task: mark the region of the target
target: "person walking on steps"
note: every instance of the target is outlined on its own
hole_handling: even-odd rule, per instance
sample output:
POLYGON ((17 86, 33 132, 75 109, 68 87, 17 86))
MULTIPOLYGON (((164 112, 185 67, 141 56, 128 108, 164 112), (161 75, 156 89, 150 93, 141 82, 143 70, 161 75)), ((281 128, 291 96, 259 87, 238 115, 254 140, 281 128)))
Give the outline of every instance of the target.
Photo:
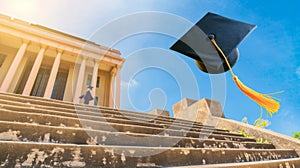
POLYGON ((84 99, 84 104, 87 104, 88 105, 90 101, 94 99, 91 93, 91 91, 93 88, 93 86, 88 86, 88 89, 85 94, 84 94, 79 97, 80 99, 84 99))

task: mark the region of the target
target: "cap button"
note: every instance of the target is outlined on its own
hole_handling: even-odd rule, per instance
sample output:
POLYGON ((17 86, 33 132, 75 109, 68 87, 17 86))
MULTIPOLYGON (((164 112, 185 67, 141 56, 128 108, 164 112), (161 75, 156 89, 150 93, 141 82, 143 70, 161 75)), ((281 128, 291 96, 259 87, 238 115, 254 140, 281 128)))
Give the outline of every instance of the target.
POLYGON ((211 39, 215 39, 215 34, 211 33, 208 35, 209 40, 210 39, 211 41, 211 39))

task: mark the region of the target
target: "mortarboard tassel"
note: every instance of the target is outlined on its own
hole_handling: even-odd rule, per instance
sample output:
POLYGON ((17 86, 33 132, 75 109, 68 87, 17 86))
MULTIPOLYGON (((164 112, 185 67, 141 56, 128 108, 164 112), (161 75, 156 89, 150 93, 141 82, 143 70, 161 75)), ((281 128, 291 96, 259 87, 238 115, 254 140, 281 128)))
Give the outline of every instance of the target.
POLYGON ((262 107, 264 107, 270 115, 271 116, 275 113, 277 112, 280 107, 280 103, 274 98, 271 96, 267 94, 263 94, 256 91, 250 88, 243 84, 233 72, 231 67, 225 55, 214 39, 214 36, 209 36, 209 38, 212 43, 219 53, 223 56, 225 60, 227 65, 228 65, 229 69, 234 81, 239 89, 246 95, 262 107))

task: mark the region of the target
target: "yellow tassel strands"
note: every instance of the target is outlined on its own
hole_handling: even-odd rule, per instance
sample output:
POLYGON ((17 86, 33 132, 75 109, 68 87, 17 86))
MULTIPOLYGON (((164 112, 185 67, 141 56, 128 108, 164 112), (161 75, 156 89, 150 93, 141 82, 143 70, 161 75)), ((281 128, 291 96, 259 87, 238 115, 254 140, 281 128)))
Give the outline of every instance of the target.
POLYGON ((233 72, 231 67, 225 55, 214 39, 215 38, 210 38, 210 40, 214 46, 223 57, 224 58, 226 63, 229 68, 230 72, 235 83, 240 90, 251 99, 261 106, 262 107, 264 107, 270 115, 271 116, 278 111, 280 107, 280 103, 276 99, 271 96, 267 94, 263 94, 256 91, 250 88, 243 84, 233 72))

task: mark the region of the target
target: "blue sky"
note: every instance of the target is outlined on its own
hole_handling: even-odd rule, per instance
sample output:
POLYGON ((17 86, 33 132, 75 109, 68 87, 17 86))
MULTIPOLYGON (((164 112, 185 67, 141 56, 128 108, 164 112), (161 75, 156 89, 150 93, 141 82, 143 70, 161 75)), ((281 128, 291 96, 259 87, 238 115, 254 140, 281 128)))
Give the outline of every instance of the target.
POLYGON ((168 49, 192 24, 196 22, 208 12, 213 12, 227 17, 258 25, 256 29, 239 45, 240 57, 233 70, 246 85, 260 92, 269 93, 284 90, 284 92, 275 96, 281 100, 281 107, 278 113, 268 120, 272 122, 268 129, 288 135, 300 130, 300 96, 300 15, 297 8, 300 4, 298 0, 285 1, 281 0, 274 1, 240 0, 115 0, 0 0, 0 13, 15 17, 30 22, 38 24, 80 37, 94 41, 99 44, 111 46, 121 51, 123 57, 127 60, 123 67, 121 89, 121 108, 139 111, 149 111, 155 108, 171 110, 173 104, 185 97, 199 99, 206 97, 218 100, 222 103, 224 112, 227 118, 241 121, 245 116, 251 124, 259 117, 260 107, 242 93, 234 84, 229 73, 217 75, 208 75, 198 70, 193 60, 168 49))

